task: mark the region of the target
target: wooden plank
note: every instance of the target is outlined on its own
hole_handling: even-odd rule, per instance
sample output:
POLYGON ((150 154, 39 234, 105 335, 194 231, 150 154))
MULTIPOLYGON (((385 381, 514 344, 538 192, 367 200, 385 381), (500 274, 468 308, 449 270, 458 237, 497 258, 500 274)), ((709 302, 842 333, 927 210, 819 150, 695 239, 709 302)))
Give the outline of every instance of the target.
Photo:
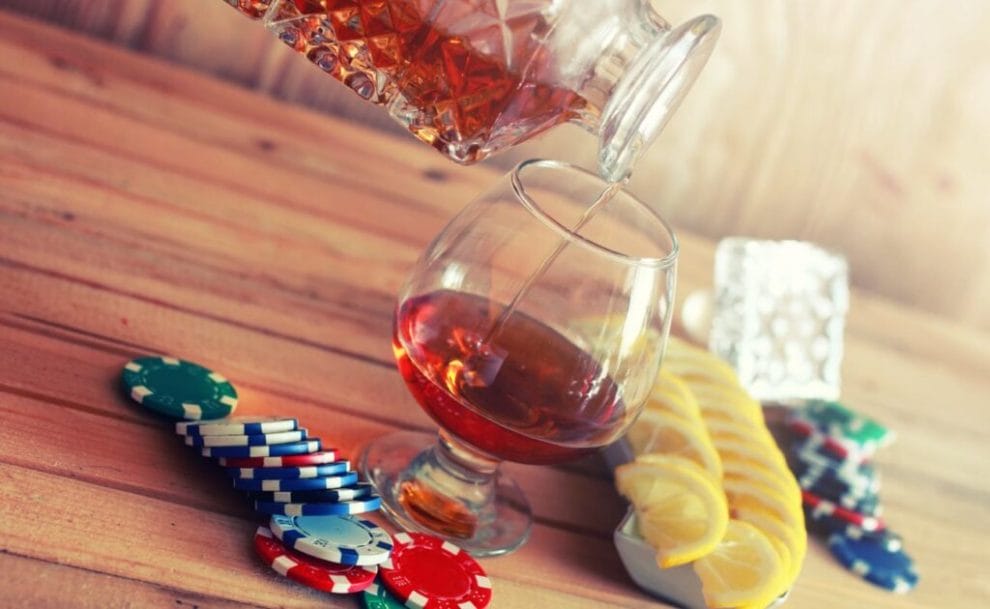
MULTIPOLYGON (((16 83, 47 90, 70 108, 83 103, 97 120, 67 120, 66 114, 50 114, 40 123, 65 135, 109 135, 103 129, 119 130, 120 137, 100 137, 98 141, 132 153, 138 159, 152 159, 168 167, 180 167, 193 176, 205 171, 225 176, 228 188, 252 190, 280 200, 288 192, 304 193, 313 198, 304 181, 295 185, 272 180, 242 180, 241 175, 267 176, 269 166, 281 167, 301 176, 314 176, 361 188, 361 192, 386 192, 403 204, 450 211, 476 192, 479 184, 488 185, 493 173, 482 167, 463 168, 453 165, 418 143, 370 131, 358 125, 283 105, 262 95, 251 95, 236 87, 92 42, 81 40, 56 29, 50 31, 51 43, 41 46, 14 21, 0 14, 0 32, 4 33, 1 51, 12 60, 0 73, 16 83), (410 198, 407 179, 432 190, 442 184, 444 196, 420 199, 410 198), (190 141, 211 152, 209 164, 185 152, 190 141), (147 130, 155 130, 159 139, 156 146, 145 146, 137 136, 147 130), (248 101, 232 106, 228 101, 232 96, 245 96, 248 101), (60 43, 74 45, 72 54, 59 53, 60 43)), ((22 110, 42 119, 47 105, 22 110)), ((325 206, 323 198, 314 203, 325 206)))
MULTIPOLYGON (((8 593, 16 590, 19 606, 35 609, 61 609, 72 606, 81 609, 130 609, 136 606, 177 607, 197 607, 201 609, 230 609, 262 606, 199 595, 180 588, 170 588, 158 583, 137 581, 124 576, 114 576, 99 572, 11 554, 3 551, 0 555, 0 588, 8 593), (30 586, 23 586, 23 582, 30 582, 30 586)), ((15 600, 10 596, 5 600, 15 600)))
MULTIPOLYGON (((436 198, 409 196, 417 192, 427 192, 429 184, 417 180, 418 190, 403 184, 403 194, 380 188, 376 184, 398 184, 396 180, 377 180, 374 174, 364 177, 355 169, 347 178, 315 172, 296 166, 281 166, 223 143, 208 144, 170 131, 168 125, 155 125, 86 103, 60 97, 57 90, 46 90, 18 84, 13 77, 0 75, 6 89, 16 93, 25 103, 0 114, 18 126, 59 139, 71 151, 75 144, 86 144, 95 149, 93 158, 73 157, 65 169, 69 175, 97 173, 100 168, 112 172, 96 180, 127 192, 170 202, 190 215, 217 217, 214 207, 244 199, 244 215, 224 218, 228 224, 243 225, 252 222, 257 226, 263 220, 256 215, 259 206, 276 204, 287 211, 286 222, 303 237, 314 239, 311 228, 299 227, 293 223, 301 217, 339 220, 395 238, 394 220, 400 212, 412 222, 425 223, 437 230, 442 220, 436 212, 436 198), (157 170, 155 175, 146 177, 126 171, 137 165, 157 170), (209 163, 189 152, 194 149, 209 151, 209 163), (189 198, 196 200, 206 198, 214 203, 190 207, 189 198), (120 157, 119 166, 108 166, 99 160, 120 157), (52 117, 46 110, 54 105, 61 107, 57 117, 52 117), (242 180, 244 174, 261 176, 259 180, 242 180), (372 207, 365 204, 372 197, 380 202, 372 207)), ((466 193, 460 201, 453 200, 451 191, 441 200, 449 206, 466 203, 475 192, 466 193)), ((52 151, 38 150, 33 155, 51 155, 48 159, 68 157, 61 147, 52 151)), ((12 147, 20 146, 16 140, 6 144, 12 147)), ((331 236, 324 234, 322 241, 327 242, 331 236)))
POLYGON ((157 205, 146 205, 134 199, 104 194, 80 182, 41 178, 36 172, 26 171, 22 179, 10 177, 17 170, 17 161, 11 161, 1 172, 12 186, 4 197, 0 232, 10 245, 8 261, 26 263, 100 284, 112 283, 131 294, 196 311, 226 310, 243 325, 269 328, 308 341, 316 341, 323 333, 314 329, 336 327, 337 347, 357 351, 384 361, 390 360, 390 319, 397 288, 406 270, 401 262, 376 261, 353 250, 330 255, 297 242, 282 242, 276 233, 246 235, 246 231, 189 218, 180 218, 157 205), (243 263, 223 253, 245 250, 243 263), (47 196, 47 188, 69 186, 58 195, 47 196), (161 219, 149 224, 146 218, 155 216, 161 219), (38 250, 31 245, 48 244, 38 250), (124 212, 115 215, 114 206, 124 212))
POLYGON ((250 553, 250 535, 254 528, 251 522, 237 517, 199 510, 11 465, 3 465, 3 476, 0 482, 5 548, 14 554, 192 591, 202 595, 267 606, 312 606, 315 599, 296 587, 289 588, 268 575, 250 553), (246 587, 242 580, 249 573, 266 576, 256 578, 246 587), (23 488, 31 488, 28 494, 17 492, 23 488))

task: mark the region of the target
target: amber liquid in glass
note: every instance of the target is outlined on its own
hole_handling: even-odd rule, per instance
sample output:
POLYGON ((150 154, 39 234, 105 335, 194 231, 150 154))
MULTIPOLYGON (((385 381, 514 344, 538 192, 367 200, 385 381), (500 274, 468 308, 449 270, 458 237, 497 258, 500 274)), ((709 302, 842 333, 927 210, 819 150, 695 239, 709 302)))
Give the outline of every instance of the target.
POLYGON ((497 458, 524 463, 541 464, 570 460, 612 440, 614 427, 622 423, 625 410, 616 385, 591 356, 549 327, 519 311, 506 318, 495 341, 487 345, 480 343, 505 307, 478 296, 452 291, 442 290, 409 299, 396 312, 394 347, 399 370, 419 404, 446 430, 476 448, 497 458))

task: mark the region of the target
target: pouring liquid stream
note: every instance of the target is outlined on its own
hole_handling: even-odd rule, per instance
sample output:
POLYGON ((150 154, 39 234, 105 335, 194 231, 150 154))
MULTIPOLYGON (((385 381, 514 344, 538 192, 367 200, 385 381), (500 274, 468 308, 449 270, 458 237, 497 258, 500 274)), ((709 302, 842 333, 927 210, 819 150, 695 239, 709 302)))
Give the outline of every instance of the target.
MULTIPOLYGON (((561 237, 553 250, 525 280, 510 302, 500 313, 485 336, 475 344, 473 352, 465 358, 461 381, 476 386, 489 384, 493 371, 497 371, 499 367, 497 360, 501 359, 493 345, 507 322, 515 312, 536 281, 542 277, 570 243, 566 237, 561 237), (493 367, 493 360, 497 361, 493 367)), ((620 181, 610 182, 569 230, 575 235, 603 209, 628 182, 628 176, 620 181)))

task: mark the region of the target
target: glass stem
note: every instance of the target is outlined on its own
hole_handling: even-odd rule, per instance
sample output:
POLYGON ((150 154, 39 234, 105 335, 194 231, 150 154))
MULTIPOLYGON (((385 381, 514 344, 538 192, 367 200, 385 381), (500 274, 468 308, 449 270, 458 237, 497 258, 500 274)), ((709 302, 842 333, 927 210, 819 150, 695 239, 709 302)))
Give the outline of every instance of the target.
POLYGON ((411 516, 422 524, 454 536, 468 538, 487 526, 495 513, 493 506, 499 462, 484 455, 459 442, 444 430, 440 430, 437 444, 430 449, 420 453, 403 474, 399 484, 401 501, 411 516))

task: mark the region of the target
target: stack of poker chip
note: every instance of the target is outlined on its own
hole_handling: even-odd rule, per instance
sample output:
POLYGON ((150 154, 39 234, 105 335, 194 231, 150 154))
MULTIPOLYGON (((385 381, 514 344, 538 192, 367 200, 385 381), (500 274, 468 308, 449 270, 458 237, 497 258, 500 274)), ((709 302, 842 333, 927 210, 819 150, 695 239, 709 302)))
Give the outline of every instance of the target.
POLYGON ((844 566, 871 583, 896 592, 907 592, 918 583, 918 575, 911 559, 904 551, 901 538, 887 528, 882 516, 882 508, 879 496, 880 479, 872 460, 877 450, 890 444, 895 437, 890 430, 873 420, 856 413, 837 402, 815 400, 791 415, 787 423, 792 436, 788 461, 801 487, 806 520, 811 530, 827 537, 829 550, 844 566))
POLYGON ((195 363, 171 357, 149 356, 130 360, 124 367, 121 378, 123 386, 132 399, 159 414, 181 420, 175 424, 175 432, 184 438, 185 444, 198 450, 203 457, 213 458, 231 478, 233 487, 247 493, 257 513, 267 515, 308 516, 355 515, 379 509, 382 500, 373 493, 370 485, 359 481, 348 460, 339 459, 335 449, 324 448, 320 439, 309 437, 306 428, 300 428, 297 419, 291 417, 265 416, 230 417, 237 405, 237 392, 231 383, 221 375, 195 363))
POLYGON ((381 501, 368 483, 360 482, 349 461, 339 458, 336 449, 324 448, 320 439, 309 437, 306 429, 299 427, 296 418, 273 416, 248 416, 196 422, 184 421, 175 423, 175 432, 183 437, 185 444, 198 450, 203 457, 213 458, 231 479, 235 489, 245 492, 259 514, 293 516, 331 516, 360 514, 380 509, 381 501))
POLYGON ((455 544, 421 533, 400 533, 393 538, 380 526, 357 515, 380 509, 381 501, 369 483, 361 482, 347 460, 339 459, 336 449, 324 447, 319 438, 311 438, 295 418, 276 416, 230 416, 237 404, 237 391, 224 377, 195 363, 169 357, 156 356, 133 359, 124 366, 121 380, 126 393, 136 402, 157 413, 177 420, 174 431, 203 456, 214 459, 232 479, 233 487, 246 493, 256 512, 267 520, 254 533, 254 548, 260 559, 283 577, 327 593, 360 594, 367 609, 395 609, 408 606, 423 608, 457 607, 484 609, 491 600, 491 583, 478 563, 455 544))

